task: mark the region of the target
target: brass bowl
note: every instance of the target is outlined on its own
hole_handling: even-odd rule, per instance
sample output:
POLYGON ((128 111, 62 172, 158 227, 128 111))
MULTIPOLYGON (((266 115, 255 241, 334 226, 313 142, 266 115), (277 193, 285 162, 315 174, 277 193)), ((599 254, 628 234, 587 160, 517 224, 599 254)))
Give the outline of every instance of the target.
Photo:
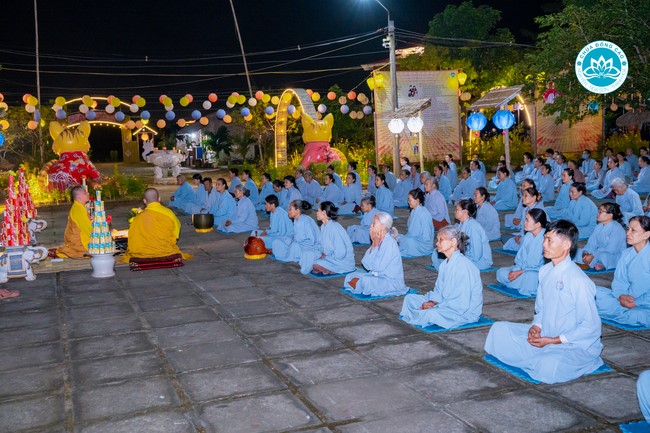
POLYGON ((214 222, 214 215, 209 213, 205 214, 192 214, 192 221, 195 228, 195 231, 200 233, 209 232, 213 230, 214 222))

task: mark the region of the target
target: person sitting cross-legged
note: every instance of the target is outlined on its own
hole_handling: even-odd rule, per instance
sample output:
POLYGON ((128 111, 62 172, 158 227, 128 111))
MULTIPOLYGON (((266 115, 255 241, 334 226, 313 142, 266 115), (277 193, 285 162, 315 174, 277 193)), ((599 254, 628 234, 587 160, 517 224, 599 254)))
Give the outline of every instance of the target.
POLYGON ((248 196, 249 192, 243 184, 238 184, 234 189, 235 198, 237 199, 235 217, 228 218, 217 226, 217 229, 226 233, 237 233, 248 232, 252 230, 257 230, 259 226, 257 214, 254 205, 248 196))
POLYGON ((176 178, 178 186, 177 190, 170 197, 169 207, 173 207, 185 213, 189 213, 193 207, 196 195, 194 190, 190 184, 186 180, 185 175, 179 174, 176 178))
POLYGON ((482 312, 483 301, 482 292, 483 288, 479 270, 474 263, 463 254, 467 243, 467 236, 454 226, 446 226, 438 232, 436 243, 438 252, 442 253, 445 257, 440 266, 438 276, 433 290, 424 295, 410 294, 405 297, 400 315, 401 319, 410 324, 424 327, 432 325, 436 325, 446 329, 453 328, 478 321, 482 312))
POLYGON ((267 249, 272 249, 273 242, 277 239, 283 239, 289 242, 293 235, 293 224, 288 216, 287 211, 280 207, 279 206, 279 200, 275 194, 266 195, 265 202, 266 204, 265 209, 270 215, 270 221, 269 228, 259 233, 267 249))
POLYGON ((81 186, 75 186, 71 191, 73 203, 68 215, 67 224, 64 233, 64 245, 56 250, 56 255, 61 258, 83 258, 88 249, 92 227, 86 206, 89 199, 89 193, 81 186))
POLYGON ((184 260, 192 259, 191 255, 182 253, 176 244, 180 236, 181 225, 173 211, 161 205, 159 192, 154 188, 150 188, 145 191, 143 200, 146 208, 134 217, 130 226, 127 250, 122 261, 128 262, 132 261, 151 265, 156 263, 165 264, 173 263, 176 267, 184 260))
POLYGON ((317 218, 321 223, 320 248, 322 252, 319 258, 313 263, 312 273, 325 275, 334 274, 342 274, 351 272, 355 270, 355 257, 352 243, 346 231, 336 220, 338 216, 338 208, 331 202, 327 201, 319 204, 317 212, 317 218))
POLYGON ((372 244, 366 252, 361 262, 367 273, 354 272, 346 276, 344 287, 352 293, 370 296, 397 296, 405 294, 409 289, 405 284, 402 261, 398 245, 396 241, 397 232, 392 226, 393 220, 391 216, 384 212, 378 212, 374 215, 370 229, 370 236, 372 244))
POLYGON ((363 214, 360 224, 356 225, 347 226, 347 232, 353 244, 355 243, 362 244, 368 244, 371 242, 370 233, 370 227, 374 217, 378 211, 375 207, 375 200, 374 196, 371 196, 362 198, 360 207, 363 214))
POLYGON ((434 229, 433 221, 429 212, 424 206, 425 194, 418 188, 410 191, 408 198, 408 202, 411 209, 407 224, 408 230, 406 234, 398 237, 400 253, 405 257, 417 257, 431 255, 433 251, 434 229))
POLYGON ((612 320, 618 323, 636 326, 650 327, 650 217, 644 216, 637 216, 630 219, 626 239, 629 246, 623 253, 617 265, 612 284, 611 290, 598 286, 596 294, 596 302, 600 316, 604 319, 612 320))
POLYGON ((569 381, 594 371, 604 364, 600 356, 603 347, 601 341, 601 323, 596 306, 595 297, 596 289, 593 281, 570 259, 577 249, 578 231, 574 224, 564 220, 559 220, 549 225, 544 236, 544 256, 551 261, 539 270, 539 284, 535 305, 535 315, 532 325, 509 322, 496 322, 490 329, 485 344, 485 351, 504 363, 524 370, 532 379, 549 384, 569 381))
POLYGON ((618 263, 622 253, 626 248, 626 235, 625 230, 620 223, 623 217, 618 204, 610 202, 605 202, 598 208, 597 219, 597 224, 593 232, 589 237, 587 243, 583 248, 578 250, 575 260, 583 269, 590 268, 597 270, 614 269, 618 263))

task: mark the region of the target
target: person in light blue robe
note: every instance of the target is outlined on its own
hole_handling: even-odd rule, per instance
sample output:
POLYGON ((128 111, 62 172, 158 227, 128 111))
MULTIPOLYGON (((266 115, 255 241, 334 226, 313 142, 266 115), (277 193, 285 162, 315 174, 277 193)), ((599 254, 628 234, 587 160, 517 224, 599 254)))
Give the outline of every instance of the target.
POLYGON ((196 195, 194 190, 190 184, 186 180, 186 176, 181 174, 176 177, 178 188, 170 198, 169 205, 170 208, 176 208, 183 212, 188 213, 192 210, 196 195))
MULTIPOLYGON (((190 210, 192 214, 209 213, 215 204, 217 200, 217 190, 212 185, 212 179, 207 177, 202 179, 203 185, 198 188, 204 188, 204 194, 201 194, 202 202, 197 203, 191 206, 190 210)), ((197 193, 197 197, 199 196, 197 193)))
POLYGON ((336 173, 334 165, 330 164, 327 168, 327 173, 331 175, 332 175, 334 183, 339 187, 339 189, 343 190, 343 185, 341 177, 336 173))
POLYGON ((641 200, 638 193, 632 189, 628 187, 623 179, 617 178, 612 181, 611 188, 616 196, 615 200, 617 204, 619 204, 621 212, 622 213, 626 224, 632 217, 643 215, 643 208, 641 200))
MULTIPOLYGON (((302 194, 296 186, 296 179, 292 176, 289 175, 284 177, 284 186, 287 193, 286 200, 290 203, 296 200, 303 200, 302 194)), ((282 200, 281 205, 282 207, 282 200)))
POLYGON ((602 170, 602 163, 599 161, 595 161, 593 170, 586 176, 586 181, 588 191, 593 191, 601 188, 603 184, 605 175, 606 174, 604 170, 602 170))
POLYGON ((486 181, 485 172, 482 171, 477 161, 472 161, 470 164, 471 176, 475 181, 478 186, 476 187, 486 186, 486 181))
POLYGON ((409 181, 410 177, 410 172, 403 170, 400 173, 400 178, 396 186, 393 196, 394 206, 402 208, 408 206, 408 194, 412 188, 412 183, 409 181))
MULTIPOLYGON (((434 175, 438 181, 438 189, 443 196, 446 202, 449 203, 451 202, 452 189, 448 179, 443 172, 443 167, 439 165, 439 166, 434 167, 434 175)), ((425 190, 426 193, 426 187, 425 190)))
POLYGON ((428 171, 425 170, 420 173, 420 180, 418 188, 419 189, 424 192, 425 192, 424 184, 426 180, 432 176, 429 171, 428 171))
POLYGON ((646 370, 640 374, 637 383, 637 395, 640 409, 646 421, 646 422, 650 424, 650 370, 646 370))
POLYGON ((604 365, 600 355, 603 347, 601 341, 601 322, 596 306, 595 297, 596 289, 592 280, 571 260, 570 253, 575 252, 578 236, 577 228, 568 221, 559 220, 549 225, 545 234, 544 255, 550 262, 540 268, 534 318, 532 325, 508 322, 498 322, 492 325, 485 343, 485 351, 507 364, 524 370, 532 379, 549 384, 571 381, 594 371, 604 365))
POLYGON ((524 165, 522 171, 515 173, 515 182, 518 186, 525 179, 531 177, 535 168, 533 161, 533 155, 529 152, 525 152, 523 155, 524 165))
POLYGON ((536 296, 539 281, 538 276, 539 269, 544 265, 543 247, 544 235, 547 224, 546 213, 540 209, 532 209, 527 213, 524 225, 526 233, 521 242, 521 247, 517 253, 513 266, 499 269, 496 274, 497 281, 509 288, 515 289, 521 294, 527 296, 536 296))
POLYGON ((278 197, 279 201, 281 207, 287 211, 289 207, 290 203, 289 198, 289 192, 284 187, 284 182, 278 179, 277 179, 272 182, 274 194, 278 197))
POLYGON ((375 195, 376 201, 376 207, 378 211, 385 212, 392 216, 394 215, 394 200, 393 193, 389 190, 385 184, 385 177, 383 173, 377 174, 375 179, 376 191, 375 195))
POLYGON ((501 239, 501 232, 500 228, 501 226, 497 210, 489 202, 490 195, 486 188, 480 187, 475 190, 474 197, 474 202, 477 208, 476 215, 476 220, 484 229, 487 236, 490 241, 501 239))
POLYGON ((387 163, 382 165, 382 170, 385 176, 386 180, 386 184, 389 189, 393 192, 394 192, 397 184, 397 179, 396 175, 392 172, 391 173, 390 167, 387 163))
POLYGON ((642 194, 650 192, 650 159, 646 156, 641 156, 638 160, 639 166, 640 168, 637 179, 636 181, 629 185, 629 187, 638 193, 642 194))
POLYGON ((222 178, 218 178, 216 184, 215 199, 210 211, 214 216, 214 226, 219 227, 224 225, 227 220, 232 220, 236 217, 237 209, 235 200, 228 190, 228 186, 226 180, 222 178))
POLYGON ((315 221, 303 213, 311 208, 308 202, 301 200, 295 200, 289 204, 288 216, 293 220, 293 236, 291 239, 279 238, 274 240, 272 244, 273 253, 277 260, 288 262, 297 262, 300 267, 300 273, 305 274, 311 272, 314 263, 321 255, 320 231, 315 221))
POLYGON ((368 181, 367 192, 364 196, 374 196, 376 192, 377 188, 375 183, 375 179, 377 174, 377 168, 373 165, 369 165, 367 170, 368 174, 368 181))
MULTIPOLYGON (((464 252, 465 257, 474 263, 479 270, 489 269, 493 264, 492 253, 488 238, 482 226, 474 218, 476 214, 476 206, 472 200, 461 200, 456 206, 455 218, 458 222, 455 226, 468 237, 468 244, 464 252)), ((435 252, 432 256, 432 266, 439 271, 442 260, 435 252)))
POLYGON ((195 173, 192 178, 192 185, 195 190, 195 195, 193 203, 188 205, 189 213, 193 213, 194 205, 198 205, 202 204, 205 199, 207 192, 203 185, 203 180, 201 174, 195 173))
POLYGON ((601 199, 613 197, 613 193, 611 187, 612 181, 617 178, 624 179, 625 176, 618 166, 618 160, 614 157, 608 157, 607 160, 607 167, 608 169, 605 174, 604 178, 602 182, 602 188, 598 189, 592 191, 592 196, 597 199, 601 199))
MULTIPOLYGON (((477 164, 478 169, 482 172, 484 177, 486 176, 487 172, 487 170, 485 165, 481 160, 480 162, 480 158, 478 154, 473 154, 472 159, 473 160, 469 163, 471 168, 471 163, 474 162, 477 164)), ((504 159, 504 155, 501 155, 501 159, 504 159)), ((484 185, 478 185, 481 186, 486 186, 484 185)))
MULTIPOLYGON (((512 210, 516 209, 519 201, 517 194, 517 188, 514 181, 509 177, 510 171, 505 167, 498 169, 497 174, 499 181, 494 199, 491 203, 497 211, 512 210)), ((519 183, 523 183, 523 181, 519 183)))
POLYGON ((599 314, 604 319, 612 320, 618 323, 636 326, 650 327, 650 217, 638 216, 630 220, 626 238, 630 247, 623 252, 616 268, 611 290, 601 286, 597 287, 596 300, 599 314))
POLYGON ((305 170, 300 167, 295 170, 294 177, 295 181, 294 182, 295 186, 302 192, 304 190, 306 182, 304 175, 305 170))
POLYGON ((466 235, 453 226, 446 226, 439 231, 436 244, 438 252, 446 256, 440 266, 434 289, 425 295, 411 294, 405 296, 400 316, 403 321, 412 325, 423 326, 436 325, 446 329, 454 328, 478 321, 482 313, 483 299, 482 294, 483 288, 479 270, 473 262, 466 257, 463 253, 467 239, 466 235))
POLYGON ((453 159, 453 155, 448 153, 445 157, 445 163, 447 164, 447 168, 445 174, 449 180, 453 192, 458 184, 458 174, 457 167, 453 159))
POLYGON ((424 206, 428 210, 434 226, 434 228, 440 228, 450 224, 451 220, 449 214, 449 208, 442 194, 438 189, 438 178, 434 177, 426 178, 425 185, 425 190, 426 192, 424 206))
POLYGON ((247 191, 244 185, 241 184, 235 187, 235 198, 238 200, 236 204, 236 213, 234 218, 226 220, 223 224, 217 225, 217 229, 226 233, 243 233, 259 229, 259 223, 255 207, 250 198, 246 196, 247 191))
POLYGON ((626 159, 625 154, 624 152, 619 152, 615 155, 619 163, 619 168, 623 173, 625 177, 624 179, 627 181, 631 181, 633 177, 632 171, 632 167, 626 159))
POLYGON ((400 252, 403 257, 417 257, 429 255, 433 254, 434 228, 431 216, 429 212, 423 205, 425 198, 424 193, 419 189, 415 189, 410 191, 408 200, 411 211, 408 219, 407 228, 407 233, 404 235, 400 235, 398 239, 400 252))
MULTIPOLYGON (((580 171, 585 175, 586 179, 594 169, 595 160, 591 158, 591 151, 585 148, 582 155, 582 163, 580 167, 580 171)), ((602 168, 602 162, 601 165, 602 168)))
POLYGON ((247 169, 242 171, 241 175, 241 179, 242 183, 245 187, 248 192, 248 197, 253 204, 256 209, 259 203, 259 190, 256 183, 252 178, 250 170, 247 169))
POLYGON ((304 174, 305 183, 303 185, 302 189, 300 190, 304 200, 308 201, 313 207, 316 203, 316 200, 320 198, 322 194, 322 189, 319 183, 313 178, 313 174, 310 170, 306 170, 304 174))
MULTIPOLYGON (((524 206, 520 197, 518 203, 513 214, 508 214, 504 215, 504 227, 515 230, 519 230, 523 228, 524 220, 525 216, 523 212, 524 212, 524 206)), ((536 186, 532 179, 525 179, 521 185, 521 192, 528 188, 536 186)))
POLYGON ((594 270, 614 269, 619 261, 622 253, 627 247, 625 230, 618 221, 622 221, 623 216, 620 211, 620 207, 616 203, 608 202, 603 204, 598 208, 597 219, 597 224, 587 243, 583 248, 578 250, 575 259, 576 263, 585 264, 594 270))
MULTIPOLYGON (((534 208, 545 210, 543 203, 541 200, 541 195, 534 186, 522 190, 522 203, 523 207, 522 211, 523 221, 525 221, 526 212, 534 208)), ((521 224, 521 229, 519 234, 509 239, 502 239, 504 243, 503 249, 516 252, 520 248, 522 239, 525 234, 523 224, 521 224)))
POLYGON ((461 180, 456 187, 452 195, 452 203, 454 204, 461 200, 465 199, 469 199, 473 197, 473 193, 479 185, 477 183, 471 176, 470 168, 466 167, 461 170, 461 180))
POLYGON ((265 244, 266 248, 272 249, 273 243, 276 239, 281 240, 286 243, 290 242, 293 236, 293 224, 285 210, 279 206, 279 200, 274 194, 270 194, 265 199, 266 204, 265 209, 270 215, 270 220, 269 229, 262 231, 259 235, 265 244))
POLYGON ((362 187, 354 173, 351 172, 346 175, 346 185, 343 189, 343 201, 336 204, 339 208, 339 215, 351 215, 356 213, 361 208, 359 207, 362 196, 362 187))
POLYGON ((538 190, 542 196, 542 202, 548 202, 555 200, 554 180, 550 173, 550 167, 548 164, 544 164, 541 169, 541 174, 540 178, 538 182, 536 182, 538 190))
POLYGON ((412 183, 412 189, 420 188, 422 184, 420 176, 420 168, 418 163, 414 163, 411 165, 411 169, 410 171, 411 175, 410 179, 412 183))
POLYGON ((320 232, 320 249, 323 253, 314 261, 312 269, 312 273, 325 275, 334 274, 342 274, 349 273, 356 270, 354 250, 352 243, 345 229, 336 220, 338 216, 337 209, 334 203, 326 201, 321 203, 318 207, 317 218, 321 223, 320 232))
POLYGON ((570 189, 570 196, 571 200, 565 213, 563 213, 566 219, 572 222, 578 228, 580 239, 586 239, 591 235, 595 229, 597 222, 598 209, 593 201, 586 196, 586 187, 584 183, 578 182, 574 182, 570 189))
POLYGON ((636 177, 638 172, 640 168, 638 161, 639 161, 639 157, 638 157, 634 154, 634 150, 630 147, 626 148, 625 157, 626 160, 629 164, 631 168, 633 176, 636 177))
POLYGON ((274 195, 276 194, 273 188, 273 182, 271 181, 271 177, 269 173, 263 173, 261 178, 262 186, 258 199, 258 204, 255 208, 259 211, 264 211, 266 207, 266 198, 270 195, 274 195))
POLYGON ((324 183, 325 187, 320 197, 316 199, 316 204, 325 201, 330 201, 334 203, 339 203, 344 200, 343 191, 338 187, 334 181, 333 174, 327 173, 324 176, 324 183))
POLYGON ((375 206, 375 198, 371 196, 369 197, 364 197, 361 201, 360 205, 363 216, 359 225, 351 225, 347 227, 347 232, 352 243, 364 244, 368 244, 371 242, 370 235, 370 227, 374 217, 378 212, 375 206))
POLYGON ((232 194, 234 194, 235 187, 242 184, 241 179, 237 176, 239 176, 239 170, 233 167, 229 169, 230 184, 229 191, 232 194))
POLYGON ((405 294, 410 289, 405 285, 403 267, 399 247, 395 239, 391 216, 383 212, 377 212, 373 218, 371 226, 371 237, 372 245, 366 251, 361 263, 367 272, 354 272, 346 276, 344 286, 352 293, 370 296, 399 296, 405 294))
POLYGON ((563 170, 562 175, 562 185, 556 199, 554 205, 546 208, 547 214, 551 220, 566 218, 566 212, 571 200, 569 193, 571 186, 574 182, 573 179, 574 173, 572 169, 568 168, 563 170))
POLYGON ((499 161, 495 175, 491 178, 489 182, 488 181, 487 189, 492 190, 496 190, 500 181, 499 179, 498 172, 499 169, 505 167, 505 161, 499 161))

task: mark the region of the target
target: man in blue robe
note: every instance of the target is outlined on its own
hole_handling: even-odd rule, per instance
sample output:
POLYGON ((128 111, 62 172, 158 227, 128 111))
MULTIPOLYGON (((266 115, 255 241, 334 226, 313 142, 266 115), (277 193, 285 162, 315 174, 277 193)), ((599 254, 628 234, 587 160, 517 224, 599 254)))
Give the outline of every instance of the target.
POLYGON ((288 216, 287 211, 280 207, 278 198, 273 193, 265 198, 266 205, 265 209, 270 215, 270 224, 269 229, 263 231, 259 234, 268 249, 272 249, 273 240, 280 239, 288 244, 293 236, 293 224, 288 216))
POLYGON ((390 192, 394 192, 397 184, 397 179, 395 174, 390 171, 390 167, 387 163, 382 165, 382 170, 386 178, 386 183, 387 187, 392 191, 390 192))
POLYGON ((190 212, 193 206, 195 198, 195 192, 191 185, 186 180, 186 176, 181 174, 176 177, 178 188, 170 198, 169 207, 176 208, 183 212, 188 213, 190 212))
POLYGON ((492 204, 497 211, 508 210, 512 210, 516 209, 519 202, 519 199, 517 195, 517 188, 514 181, 509 177, 509 171, 506 167, 498 168, 497 174, 499 181, 496 192, 495 198, 492 204))
POLYGON ((477 183, 471 176, 471 172, 470 168, 466 167, 461 170, 461 174, 462 180, 458 184, 454 190, 452 197, 452 201, 454 204, 463 199, 473 199, 474 192, 479 185, 477 183))
POLYGON ((647 423, 650 423, 650 370, 646 370, 640 374, 637 383, 637 395, 640 409, 647 423))
POLYGON ((571 259, 571 254, 576 252, 579 231, 571 222, 560 220, 549 225, 544 236, 544 256, 551 261, 539 270, 539 284, 535 306, 535 315, 532 325, 508 322, 497 322, 491 327, 485 345, 485 351, 507 364, 523 369, 533 379, 549 384, 569 381, 594 371, 602 365, 601 321, 596 308, 595 297, 596 288, 593 282, 571 259))

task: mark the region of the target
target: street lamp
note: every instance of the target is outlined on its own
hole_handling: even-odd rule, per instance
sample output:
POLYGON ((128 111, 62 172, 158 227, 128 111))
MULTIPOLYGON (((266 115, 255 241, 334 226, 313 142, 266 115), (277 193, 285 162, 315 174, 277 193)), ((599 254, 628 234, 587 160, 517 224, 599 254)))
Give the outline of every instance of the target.
POLYGON ((420 163, 421 170, 424 170, 423 147, 421 132, 423 128, 424 123, 419 115, 416 117, 410 117, 407 123, 407 127, 412 134, 417 134, 418 146, 418 151, 420 163))
MULTIPOLYGON (((393 22, 390 17, 390 12, 380 0, 373 0, 377 3, 387 12, 388 20, 388 35, 390 58, 389 56, 390 68, 391 94, 391 101, 392 101, 394 116, 397 109, 399 108, 398 103, 397 83, 396 74, 396 61, 395 50, 396 46, 395 41, 395 27, 393 22)), ((394 173, 398 173, 400 156, 399 145, 399 134, 396 135, 393 151, 394 173)), ((403 128, 403 121, 402 123, 402 130, 403 128)))

